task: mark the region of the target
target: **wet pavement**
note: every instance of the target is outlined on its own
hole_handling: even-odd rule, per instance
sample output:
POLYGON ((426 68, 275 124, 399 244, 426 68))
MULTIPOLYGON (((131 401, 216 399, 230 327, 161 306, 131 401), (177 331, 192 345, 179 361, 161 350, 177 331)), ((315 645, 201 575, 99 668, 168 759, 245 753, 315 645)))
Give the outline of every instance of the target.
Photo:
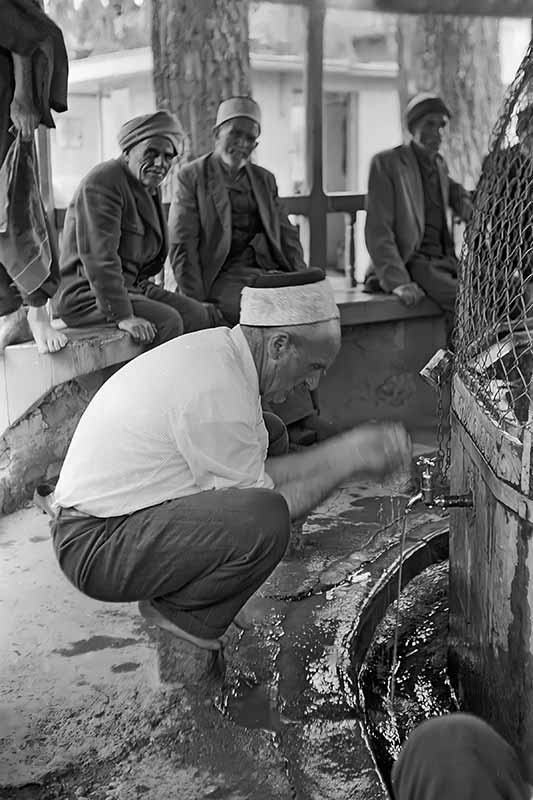
MULTIPOLYGON (((32 507, 0 519, 0 562, 3 581, 0 590, 0 800, 154 800, 215 798, 219 800, 326 800, 333 799, 384 800, 386 793, 367 744, 352 671, 353 639, 365 602, 397 561, 407 486, 405 478, 391 486, 350 483, 339 490, 308 519, 296 544, 249 605, 254 626, 243 634, 231 629, 224 686, 215 692, 193 691, 179 685, 162 685, 159 676, 157 647, 151 632, 133 604, 103 604, 81 595, 62 576, 54 558, 46 517, 32 507)), ((430 533, 446 524, 440 512, 418 507, 408 518, 407 547, 415 547, 430 533)), ((417 452, 430 449, 420 443, 417 452)))

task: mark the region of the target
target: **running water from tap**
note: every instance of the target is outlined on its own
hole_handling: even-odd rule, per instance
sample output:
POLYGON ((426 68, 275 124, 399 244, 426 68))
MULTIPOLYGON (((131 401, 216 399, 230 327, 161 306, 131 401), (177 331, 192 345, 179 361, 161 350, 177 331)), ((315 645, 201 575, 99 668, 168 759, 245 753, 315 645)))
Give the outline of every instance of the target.
POLYGON ((396 675, 398 667, 398 645, 399 633, 400 599, 402 588, 403 567, 408 514, 417 503, 422 502, 430 507, 433 503, 435 459, 422 456, 417 460, 417 467, 420 473, 419 478, 420 490, 408 500, 403 514, 401 534, 397 589, 393 651, 391 674, 387 705, 390 714, 394 717, 394 702, 396 675))
POLYGON ((396 675, 398 667, 398 647, 400 616, 400 600, 402 588, 402 578, 406 535, 407 527, 407 517, 412 507, 420 500, 422 500, 422 492, 419 492, 410 499, 406 506, 402 521, 402 527, 400 541, 400 547, 397 589, 393 650, 389 689, 387 704, 390 715, 394 718, 394 704, 396 675))

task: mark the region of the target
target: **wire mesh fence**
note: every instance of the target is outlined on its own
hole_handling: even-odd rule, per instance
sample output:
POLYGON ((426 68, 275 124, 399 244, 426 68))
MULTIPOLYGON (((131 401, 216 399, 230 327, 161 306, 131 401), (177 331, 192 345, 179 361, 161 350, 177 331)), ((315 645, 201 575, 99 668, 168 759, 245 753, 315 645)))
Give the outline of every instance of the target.
POLYGON ((490 417, 510 433, 521 438, 525 429, 533 427, 533 40, 514 80, 508 90, 502 112, 493 131, 490 145, 475 192, 473 216, 465 231, 461 259, 461 274, 458 298, 455 343, 457 372, 490 417))

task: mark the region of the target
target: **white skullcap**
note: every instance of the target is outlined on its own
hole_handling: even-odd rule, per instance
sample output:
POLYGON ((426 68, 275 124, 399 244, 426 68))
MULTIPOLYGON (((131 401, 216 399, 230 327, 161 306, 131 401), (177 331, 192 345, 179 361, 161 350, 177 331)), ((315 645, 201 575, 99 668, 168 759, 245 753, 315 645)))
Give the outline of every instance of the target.
POLYGON ((225 122, 240 117, 244 117, 249 119, 257 124, 260 132, 261 128, 261 114, 259 105, 253 98, 245 96, 235 96, 222 101, 218 107, 216 119, 214 128, 216 129, 225 122))
POLYGON ((240 324, 258 327, 282 327, 309 324, 338 319, 340 315, 330 283, 325 278, 322 270, 312 269, 296 273, 284 273, 281 277, 278 272, 270 278, 266 276, 251 287, 245 287, 241 294, 240 324))

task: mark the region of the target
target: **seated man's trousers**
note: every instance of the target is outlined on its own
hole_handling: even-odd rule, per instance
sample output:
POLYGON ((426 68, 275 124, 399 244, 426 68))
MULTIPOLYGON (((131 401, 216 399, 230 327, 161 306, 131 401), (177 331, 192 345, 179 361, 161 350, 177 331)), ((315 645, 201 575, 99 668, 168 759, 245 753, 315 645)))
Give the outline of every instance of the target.
MULTIPOLYGON (((195 299, 174 292, 170 292, 147 280, 143 285, 128 293, 132 306, 134 315, 145 319, 151 322, 156 326, 157 334, 151 346, 156 346, 175 338, 181 334, 212 327, 216 324, 208 307, 195 299)), ((60 316, 68 326, 76 327, 109 324, 109 321, 98 308, 95 300, 89 309, 81 310, 77 313, 63 313, 59 308, 60 316)))
POLYGON ((458 278, 457 278, 458 262, 454 256, 432 257, 414 256, 406 266, 413 280, 425 291, 426 295, 439 305, 445 313, 454 314, 458 278))
MULTIPOLYGON (((62 570, 71 582, 86 595, 107 602, 126 602, 149 600, 164 616, 189 633, 205 639, 221 636, 250 596, 259 588, 282 558, 289 540, 290 521, 287 503, 280 494, 270 489, 251 488, 206 491, 173 500, 126 515, 104 519, 90 516, 71 515, 62 509, 53 525, 54 548, 62 570)), ((271 415, 265 417, 270 439, 269 455, 280 455, 288 449, 287 432, 280 420, 271 415)))

